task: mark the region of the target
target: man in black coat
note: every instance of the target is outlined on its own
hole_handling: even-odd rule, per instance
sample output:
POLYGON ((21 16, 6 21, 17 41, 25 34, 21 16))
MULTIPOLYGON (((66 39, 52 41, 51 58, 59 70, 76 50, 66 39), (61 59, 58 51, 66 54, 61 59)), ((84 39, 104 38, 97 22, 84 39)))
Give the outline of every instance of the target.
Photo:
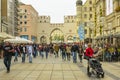
POLYGON ((7 69, 7 73, 11 72, 10 71, 10 68, 12 56, 13 51, 14 53, 14 48, 13 47, 9 42, 5 42, 5 45, 3 47, 4 55, 3 53, 4 59, 4 63, 7 69))

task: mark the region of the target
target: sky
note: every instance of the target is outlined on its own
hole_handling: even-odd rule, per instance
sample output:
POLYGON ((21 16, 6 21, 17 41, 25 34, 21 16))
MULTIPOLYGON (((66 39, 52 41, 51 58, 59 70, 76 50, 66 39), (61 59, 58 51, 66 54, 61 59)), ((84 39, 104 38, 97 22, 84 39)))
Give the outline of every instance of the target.
MULTIPOLYGON (((52 17, 51 18, 51 23, 63 23, 64 21, 64 16, 69 15, 76 15, 76 1, 78 0, 19 0, 22 2, 26 4, 31 4, 36 10, 39 14, 40 15, 44 15, 52 17)), ((87 0, 82 0, 84 2, 87 0)))

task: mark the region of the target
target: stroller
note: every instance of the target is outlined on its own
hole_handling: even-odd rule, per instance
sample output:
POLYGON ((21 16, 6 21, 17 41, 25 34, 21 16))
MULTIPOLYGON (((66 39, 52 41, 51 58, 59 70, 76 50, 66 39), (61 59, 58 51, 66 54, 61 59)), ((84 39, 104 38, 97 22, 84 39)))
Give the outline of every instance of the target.
POLYGON ((88 76, 91 77, 91 75, 94 75, 98 78, 102 77, 103 79, 104 77, 104 72, 101 66, 101 63, 97 60, 94 58, 90 58, 89 61, 89 66, 90 70, 88 76))

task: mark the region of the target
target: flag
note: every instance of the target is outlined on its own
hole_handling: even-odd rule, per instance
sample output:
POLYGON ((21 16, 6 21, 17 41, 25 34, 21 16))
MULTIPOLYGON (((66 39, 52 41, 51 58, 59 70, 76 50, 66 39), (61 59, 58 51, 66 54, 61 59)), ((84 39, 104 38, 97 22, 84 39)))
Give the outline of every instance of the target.
POLYGON ((84 40, 85 37, 84 26, 83 24, 80 24, 78 31, 78 33, 80 40, 84 40))

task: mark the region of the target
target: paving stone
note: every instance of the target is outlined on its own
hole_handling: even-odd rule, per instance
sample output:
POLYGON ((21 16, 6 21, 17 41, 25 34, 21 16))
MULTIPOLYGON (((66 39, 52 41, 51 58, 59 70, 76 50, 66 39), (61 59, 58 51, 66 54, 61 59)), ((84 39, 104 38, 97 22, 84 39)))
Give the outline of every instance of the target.
MULTIPOLYGON (((1 70, 0 71, 0 80, 98 80, 100 79, 95 78, 91 77, 89 78, 86 73, 87 62, 88 61, 84 60, 82 65, 84 66, 80 66, 79 67, 80 63, 72 63, 72 61, 68 62, 70 61, 62 61, 60 56, 60 58, 55 58, 52 56, 53 57, 49 57, 47 61, 44 57, 44 59, 40 59, 40 57, 34 58, 33 59, 33 63, 29 63, 27 58, 26 63, 22 63, 20 62, 21 60, 19 62, 13 63, 15 64, 11 66, 11 71, 12 72, 8 73, 7 74, 5 69, 1 70)), ((119 63, 115 63, 109 64, 111 63, 106 63, 104 62, 102 66, 106 73, 105 74, 105 78, 101 79, 100 80, 120 80, 117 78, 120 78, 120 70, 119 65, 120 65, 119 63), (111 65, 114 64, 116 65, 111 65), (119 66, 116 66, 117 65, 119 66)), ((3 62, 1 60, 0 65, 4 66, 3 62)))

